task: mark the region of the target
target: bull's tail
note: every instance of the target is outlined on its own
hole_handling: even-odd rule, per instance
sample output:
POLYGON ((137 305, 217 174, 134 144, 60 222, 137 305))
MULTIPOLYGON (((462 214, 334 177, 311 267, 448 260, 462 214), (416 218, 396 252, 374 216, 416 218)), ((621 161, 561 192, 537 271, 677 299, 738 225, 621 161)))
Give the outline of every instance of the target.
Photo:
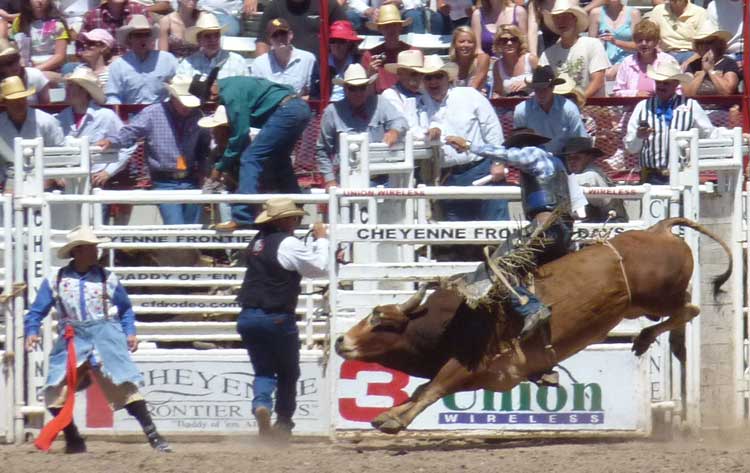
POLYGON ((688 227, 711 238, 721 245, 727 255, 729 264, 725 272, 715 277, 712 282, 713 286, 713 294, 715 299, 721 291, 721 286, 730 278, 733 268, 733 263, 731 251, 729 247, 723 240, 700 224, 689 219, 681 217, 677 217, 663 220, 652 226, 648 231, 659 232, 671 232, 671 228, 678 225, 688 227))

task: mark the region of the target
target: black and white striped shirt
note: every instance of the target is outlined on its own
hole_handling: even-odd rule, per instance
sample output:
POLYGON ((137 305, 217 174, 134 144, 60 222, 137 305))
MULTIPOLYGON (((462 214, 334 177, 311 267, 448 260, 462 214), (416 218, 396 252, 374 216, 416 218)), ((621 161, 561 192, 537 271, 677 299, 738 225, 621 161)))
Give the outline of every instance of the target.
POLYGON ((686 131, 697 127, 701 138, 711 137, 715 130, 707 115, 698 102, 694 100, 681 95, 674 95, 664 107, 660 107, 657 97, 652 97, 642 101, 637 104, 629 120, 624 143, 627 151, 640 154, 640 167, 646 168, 669 169, 669 139, 671 131, 686 131), (640 121, 647 121, 652 131, 651 135, 645 139, 641 139, 636 136, 640 121), (671 120, 669 118, 671 108, 671 120))

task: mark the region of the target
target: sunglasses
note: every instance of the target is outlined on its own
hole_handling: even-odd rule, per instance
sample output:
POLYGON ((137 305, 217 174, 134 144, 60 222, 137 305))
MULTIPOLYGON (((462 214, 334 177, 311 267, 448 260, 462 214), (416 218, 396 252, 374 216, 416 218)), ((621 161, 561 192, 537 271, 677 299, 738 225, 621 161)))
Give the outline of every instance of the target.
POLYGON ((439 80, 446 76, 446 74, 444 73, 432 73, 434 74, 430 74, 424 75, 424 80, 426 81, 439 80))
POLYGON ((81 46, 85 49, 92 49, 96 47, 102 47, 106 46, 104 43, 100 42, 84 42, 81 46))
POLYGON ((514 44, 519 42, 519 39, 515 37, 511 36, 512 37, 504 37, 498 38, 498 43, 514 44))

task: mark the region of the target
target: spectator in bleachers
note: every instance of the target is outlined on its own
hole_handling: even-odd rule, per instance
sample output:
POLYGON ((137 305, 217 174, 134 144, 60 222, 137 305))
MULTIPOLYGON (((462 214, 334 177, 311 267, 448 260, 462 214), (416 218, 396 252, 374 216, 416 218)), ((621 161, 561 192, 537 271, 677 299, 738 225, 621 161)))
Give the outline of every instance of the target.
MULTIPOLYGON (((342 79, 347 68, 352 64, 360 62, 361 58, 358 50, 358 46, 361 42, 363 38, 359 37, 354 30, 351 23, 347 21, 338 21, 331 24, 329 35, 329 50, 330 50, 328 63, 329 69, 329 80, 338 79, 342 79)), ((333 84, 332 82, 330 101, 337 101, 344 98, 344 87, 339 83, 333 84)))
POLYGON ((586 97, 603 96, 605 91, 605 72, 610 66, 603 44, 599 39, 579 36, 583 32, 587 30, 589 21, 588 16, 583 9, 572 4, 570 0, 556 0, 553 10, 544 13, 545 21, 555 33, 559 34, 560 38, 556 43, 545 50, 540 57, 539 65, 550 65, 556 74, 567 74, 584 90, 586 97))
POLYGON ((493 97, 514 96, 526 96, 529 92, 528 80, 532 77, 532 72, 538 65, 538 57, 529 51, 525 35, 516 27, 511 25, 502 25, 495 36, 494 49, 497 58, 493 66, 493 97))
POLYGON ((514 128, 533 128, 536 132, 544 136, 550 137, 550 141, 544 144, 543 148, 555 155, 561 150, 568 138, 576 136, 588 136, 581 119, 579 110, 574 103, 559 95, 554 94, 554 87, 565 83, 564 79, 555 76, 554 72, 550 66, 539 66, 534 70, 529 84, 534 93, 533 96, 516 106, 513 118, 514 128))
POLYGON ((407 120, 408 127, 415 139, 423 139, 426 131, 426 123, 421 123, 419 116, 422 83, 424 59, 423 53, 419 50, 409 50, 399 53, 397 63, 384 65, 386 70, 397 75, 398 81, 394 86, 384 91, 381 96, 390 102, 407 120))
POLYGON ((453 32, 451 44, 449 51, 449 60, 458 66, 458 74, 455 85, 462 86, 472 87, 480 91, 487 91, 487 78, 490 65, 490 56, 477 48, 477 43, 474 31, 470 28, 466 27, 458 27, 453 32))
POLYGON ((34 89, 26 86, 20 77, 14 76, 3 79, 0 83, 0 95, 5 111, 0 114, 0 159, 0 187, 5 188, 7 178, 6 165, 14 163, 14 139, 18 137, 29 139, 43 138, 44 146, 63 146, 64 142, 63 133, 56 119, 51 115, 39 109, 29 107, 28 98, 36 93, 34 89))
POLYGON ((728 43, 731 33, 717 29, 718 28, 709 22, 702 25, 696 33, 693 42, 696 57, 685 65, 685 71, 693 74, 693 79, 683 87, 683 93, 688 96, 707 95, 732 95, 738 92, 739 77, 741 73, 737 63, 732 56, 726 54, 728 43))
POLYGON ((299 96, 308 97, 312 88, 313 71, 318 68, 316 57, 311 53, 292 46, 294 34, 288 22, 281 17, 270 21, 267 25, 265 36, 270 45, 270 50, 256 58, 253 62, 251 68, 251 76, 263 78, 273 82, 284 84, 291 86, 299 96))
POLYGON ((493 55, 493 42, 498 29, 502 25, 512 25, 517 26, 525 35, 528 25, 528 16, 525 8, 517 4, 511 0, 482 0, 478 2, 478 7, 473 10, 471 21, 471 27, 475 37, 479 43, 477 49, 482 51, 489 56, 493 55))
POLYGON ((375 85, 376 92, 380 93, 394 85, 397 81, 396 75, 385 71, 383 67, 388 63, 395 63, 399 52, 413 48, 408 44, 399 40, 399 36, 404 28, 412 20, 402 20, 398 7, 393 4, 387 4, 380 7, 376 23, 369 23, 368 26, 375 28, 383 35, 383 43, 365 52, 362 58, 362 64, 369 75, 377 74, 375 85))
MULTIPOLYGON (((64 78, 65 82, 66 102, 68 107, 61 111, 56 117, 66 137, 79 138, 88 137, 90 143, 94 144, 103 139, 117 134, 123 123, 114 111, 101 106, 105 104, 105 95, 96 73, 88 67, 82 66, 64 78)), ((133 152, 135 147, 121 149, 118 154, 118 159, 115 163, 91 165, 91 182, 93 187, 104 187, 108 180, 124 168, 133 152)))
POLYGON ((94 71, 98 78, 100 86, 105 87, 108 81, 109 73, 109 65, 112 59, 112 53, 115 43, 114 39, 105 29, 97 28, 89 31, 80 33, 77 38, 77 43, 80 43, 80 51, 77 56, 82 60, 84 65, 94 71))
POLYGON ((25 64, 32 65, 42 71, 58 71, 65 61, 67 45, 70 39, 68 29, 64 19, 53 0, 29 0, 21 3, 20 13, 13 21, 8 32, 0 32, 0 36, 13 38, 19 46, 25 64), (28 50, 29 57, 25 57, 28 50))
POLYGON ((388 99, 373 93, 372 88, 378 75, 368 75, 360 64, 353 64, 347 68, 343 79, 336 79, 335 83, 343 85, 345 90, 345 99, 338 102, 331 103, 325 108, 321 120, 320 133, 316 146, 316 158, 319 171, 323 174, 326 188, 337 185, 338 149, 340 133, 368 133, 370 142, 382 142, 390 146, 401 140, 409 127, 405 116, 395 108, 388 99))
MULTIPOLYGON (((594 161, 598 158, 604 156, 604 152, 595 146, 591 138, 579 137, 572 137, 567 142, 559 155, 566 163, 568 170, 575 178, 580 187, 615 187, 614 183, 594 161)), ((628 216, 622 199, 590 195, 587 197, 588 203, 585 208, 586 216, 581 222, 588 223, 621 223, 628 222, 628 216)))
POLYGON ((173 11, 173 0, 131 0, 146 7, 148 13, 154 14, 156 19, 167 14, 173 11))
POLYGON ((209 74, 213 68, 219 67, 217 79, 234 76, 248 76, 249 72, 245 59, 239 54, 222 49, 221 44, 222 27, 215 16, 210 13, 202 13, 195 26, 188 28, 186 35, 187 41, 199 45, 199 50, 180 62, 176 69, 178 75, 191 77, 196 74, 209 74))
POLYGON ((248 16, 257 12, 258 0, 198 0, 198 7, 201 11, 213 14, 217 19, 222 28, 224 33, 229 36, 239 36, 241 31, 240 22, 243 16, 248 16))
POLYGON ((371 0, 349 0, 345 2, 344 7, 347 21, 349 21, 357 32, 364 34, 368 34, 369 32, 365 26, 366 23, 377 21, 378 9, 377 4, 373 5, 371 0))
POLYGON ((10 77, 16 76, 20 77, 28 89, 34 89, 35 93, 27 98, 29 105, 46 104, 50 102, 49 90, 50 86, 50 82, 43 72, 35 68, 22 66, 20 54, 16 47, 3 37, 0 41, 0 80, 10 77))
POLYGON ((682 72, 676 63, 662 63, 656 66, 649 66, 647 75, 656 81, 655 95, 637 104, 628 122, 624 143, 627 151, 640 155, 641 179, 643 183, 658 184, 669 184, 669 161, 679 157, 669 155, 669 139, 671 131, 686 131, 697 127, 701 138, 711 137, 716 131, 699 102, 676 93, 681 82, 684 86, 693 78, 688 74, 682 72))
POLYGON ((714 0, 706 7, 708 16, 719 29, 730 32, 732 35, 728 42, 727 53, 734 56, 735 61, 741 66, 744 41, 743 34, 743 2, 740 0, 728 0, 718 1, 714 0))
POLYGON ((187 40, 186 35, 187 29, 195 25, 201 12, 197 7, 197 0, 177 0, 177 10, 170 13, 162 17, 159 21, 159 37, 158 46, 160 50, 169 52, 178 58, 184 58, 189 56, 197 50, 197 45, 187 40))
MULTIPOLYGON (((276 18, 283 18, 288 22, 295 34, 293 46, 302 50, 312 52, 315 57, 319 57, 319 33, 320 1, 298 0, 274 0, 265 6, 259 27, 261 32, 265 32, 270 21, 276 18)), ((329 25, 336 21, 347 19, 343 8, 337 0, 323 0, 328 2, 329 25)), ((256 41, 256 56, 268 52, 269 46, 268 38, 263 35, 256 41)))
POLYGON ((580 113, 580 118, 586 132, 594 141, 596 139, 597 131, 597 125, 595 120, 592 116, 585 112, 583 108, 586 103, 586 98, 582 89, 575 84, 575 82, 566 75, 560 75, 564 82, 554 87, 553 93, 564 97, 576 105, 580 113))
POLYGON ((447 35, 452 33, 454 29, 460 26, 471 26, 471 18, 474 8, 472 0, 437 0, 437 11, 438 15, 432 15, 430 19, 431 23, 431 33, 447 35))
POLYGON ((612 66, 607 72, 607 79, 612 80, 615 76, 620 63, 628 56, 636 50, 636 46, 633 36, 633 29, 641 21, 641 14, 639 9, 624 5, 628 0, 604 0, 603 5, 592 9, 589 13, 589 29, 588 33, 590 37, 598 37, 604 44, 606 53, 612 66))
POLYGON ((12 22, 19 13, 20 9, 21 0, 0 0, 0 21, 4 21, 8 24, 12 22))
MULTIPOLYGON (((204 169, 203 163, 209 153, 210 135, 197 124, 201 117, 200 100, 188 92, 191 82, 191 77, 175 76, 165 87, 170 96, 169 100, 152 104, 137 114, 115 135, 109 135, 98 143, 104 150, 111 146, 120 148, 133 146, 139 141, 145 141, 146 153, 154 190, 180 190, 200 188, 201 181, 200 170, 204 169)), ((159 210, 164 224, 171 225, 201 223, 201 206, 194 204, 159 204, 159 210)))
MULTIPOLYGON (((150 23, 151 19, 149 9, 145 6, 138 3, 133 0, 109 0, 101 3, 98 7, 89 10, 84 16, 81 32, 87 32, 99 28, 106 30, 112 37, 117 38, 117 30, 128 23, 133 15, 143 15, 150 23)), ((118 40, 113 46, 111 52, 114 57, 123 55, 127 49, 126 43, 118 40)), ((77 51, 80 55, 80 47, 77 51)))
POLYGON ((132 104, 153 103, 163 100, 167 95, 164 83, 168 81, 175 75, 177 64, 175 57, 170 53, 153 49, 157 26, 150 24, 144 15, 133 15, 127 25, 118 29, 117 36, 119 42, 128 46, 129 50, 121 57, 112 62, 109 69, 109 79, 105 88, 108 104, 132 104))
POLYGON ((702 24, 710 21, 707 12, 704 8, 695 5, 689 0, 671 0, 662 4, 655 6, 653 10, 647 14, 646 18, 656 23, 660 28, 660 34, 661 40, 660 49, 672 55, 681 65, 693 56, 692 45, 695 34, 702 24))
MULTIPOLYGON (((468 151, 459 152, 444 141, 446 136, 457 136, 464 138, 474 146, 489 144, 500 146, 503 142, 503 132, 498 117, 488 99, 475 89, 467 87, 450 87, 457 75, 457 66, 452 63, 445 63, 436 55, 425 57, 424 74, 424 110, 429 124, 428 138, 433 139, 443 138, 440 183, 446 186, 471 186, 474 181, 489 175, 493 176, 491 185, 500 185, 505 178, 504 166, 468 151)), ((445 200, 441 202, 441 208, 445 219, 451 221, 489 220, 505 220, 509 218, 508 202, 500 199, 488 200, 445 200)))
POLYGON ((625 58, 618 69, 616 80, 613 90, 613 95, 622 97, 629 96, 649 96, 653 94, 655 89, 655 82, 647 74, 647 67, 667 63, 677 63, 673 56, 658 49, 658 45, 660 41, 660 30, 657 24, 649 20, 643 20, 634 27, 633 36, 637 48, 634 54, 625 58))
MULTIPOLYGON (((231 137, 224 154, 215 169, 220 172, 228 172, 239 160, 239 184, 236 192, 244 194, 255 194, 262 192, 300 193, 300 188, 292 166, 290 157, 295 145, 310 121, 311 113, 309 105, 298 97, 293 89, 289 86, 254 77, 230 77, 219 80, 212 88, 212 94, 218 95, 218 100, 226 109, 231 129, 231 137), (248 146, 250 126, 261 129, 248 146)), ((213 225, 215 230, 230 231, 253 224, 255 207, 247 204, 234 204, 232 208, 232 220, 213 225)))
POLYGON ((538 56, 545 50, 557 42, 560 36, 551 29, 552 22, 543 15, 549 13, 555 4, 555 0, 529 0, 528 5, 528 23, 527 34, 529 49, 530 52, 538 56), (541 43, 538 39, 541 34, 541 43))
POLYGON ((428 17, 430 24, 436 22, 435 26, 430 28, 430 33, 435 34, 442 34, 444 28, 442 19, 438 13, 428 7, 430 2, 427 0, 396 0, 395 3, 400 6, 404 19, 411 19, 412 23, 406 27, 406 33, 413 33, 422 34, 427 33, 427 27, 428 17))

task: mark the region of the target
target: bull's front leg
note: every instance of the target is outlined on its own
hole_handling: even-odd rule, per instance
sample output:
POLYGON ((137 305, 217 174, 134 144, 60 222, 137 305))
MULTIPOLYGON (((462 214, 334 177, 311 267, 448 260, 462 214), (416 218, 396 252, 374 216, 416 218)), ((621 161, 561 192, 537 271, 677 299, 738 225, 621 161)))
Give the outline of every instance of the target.
POLYGON ((477 375, 470 371, 454 358, 446 363, 432 380, 418 387, 407 402, 392 408, 374 419, 371 424, 383 433, 395 434, 407 428, 418 415, 435 402, 447 395, 463 390, 471 383, 472 378, 477 375))
POLYGON ((687 302, 686 304, 675 312, 669 315, 668 319, 658 324, 643 329, 638 336, 634 340, 632 349, 638 357, 647 351, 650 346, 656 339, 661 334, 684 326, 688 322, 698 315, 700 311, 699 307, 687 302))

